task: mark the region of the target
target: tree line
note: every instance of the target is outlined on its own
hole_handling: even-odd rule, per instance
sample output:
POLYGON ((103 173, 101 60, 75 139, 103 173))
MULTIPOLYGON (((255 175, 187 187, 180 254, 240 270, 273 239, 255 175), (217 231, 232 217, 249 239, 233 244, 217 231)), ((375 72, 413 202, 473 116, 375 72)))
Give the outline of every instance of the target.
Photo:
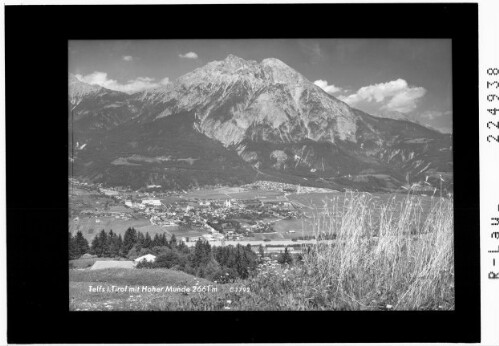
POLYGON ((74 237, 69 231, 68 234, 69 259, 75 259, 81 257, 83 254, 88 253, 90 248, 88 242, 83 236, 82 232, 78 231, 76 235, 74 237))
MULTIPOLYGON (((153 238, 147 233, 138 232, 132 227, 127 229, 123 236, 117 234, 111 230, 107 233, 104 229, 94 237, 90 245, 79 230, 74 236, 69 232, 69 259, 76 259, 87 253, 101 257, 123 257, 134 259, 146 254, 152 254, 157 256, 154 262, 139 262, 136 268, 166 268, 178 270, 203 278, 222 283, 231 282, 238 278, 247 279, 255 270, 259 261, 259 256, 252 250, 250 245, 245 246, 239 245, 235 246, 213 247, 206 241, 198 240, 193 248, 187 247, 183 241, 178 242, 174 234, 168 240, 166 234, 156 234, 153 238)), ((259 252, 263 256, 263 248, 259 252)))
POLYGON ((160 234, 156 234, 152 239, 149 233, 138 232, 133 228, 128 228, 123 236, 117 234, 111 230, 107 233, 104 229, 94 237, 90 245, 83 235, 81 231, 78 231, 75 236, 68 232, 69 240, 69 259, 76 259, 87 253, 101 257, 134 257, 144 249, 148 250, 155 247, 169 246, 172 242, 176 242, 174 234, 170 240, 167 239, 166 233, 160 234))

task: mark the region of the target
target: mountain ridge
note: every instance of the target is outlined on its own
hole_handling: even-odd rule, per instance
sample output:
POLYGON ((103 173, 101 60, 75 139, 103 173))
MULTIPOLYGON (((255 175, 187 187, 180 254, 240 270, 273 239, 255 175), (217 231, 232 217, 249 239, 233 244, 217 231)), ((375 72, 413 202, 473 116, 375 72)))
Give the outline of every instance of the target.
MULTIPOLYGON (((154 127, 162 128, 182 126, 186 138, 203 143, 202 135, 212 141, 218 155, 230 157, 227 171, 237 170, 245 181, 260 174, 287 176, 292 180, 300 179, 305 183, 368 189, 372 179, 384 189, 396 189, 405 184, 424 180, 428 176, 452 172, 451 137, 409 121, 379 118, 353 108, 329 94, 283 62, 274 58, 263 59, 260 63, 230 55, 225 60, 211 62, 179 77, 168 85, 130 95, 103 90, 89 89, 87 94, 77 93, 81 98, 77 104, 72 97, 70 81, 70 103, 77 116, 72 128, 81 143, 88 143, 87 150, 91 151, 95 141, 95 133, 105 134, 109 131, 135 131, 144 137, 151 136, 159 143, 163 141, 160 132, 151 132, 154 127), (369 178, 367 182, 339 182, 344 176, 361 175, 366 173, 371 176, 388 175, 390 179, 369 178), (240 174, 241 168, 248 174, 240 174)), ((153 152, 160 157, 166 157, 170 150, 167 146, 178 146, 170 142, 155 149, 141 147, 140 142, 132 151, 137 155, 149 155, 153 152)), ((137 164, 143 168, 143 181, 161 183, 161 179, 154 178, 148 171, 162 168, 142 162, 137 164)), ((96 172, 116 169, 114 162, 123 162, 116 157, 91 171, 96 172)), ((113 138, 127 146, 126 138, 113 138)), ((107 146, 105 138, 98 138, 101 145, 107 146)), ((187 147, 193 143, 184 143, 184 138, 176 138, 187 147)), ((83 167, 80 174, 84 177, 89 173, 83 167)), ((106 181, 105 174, 101 173, 100 179, 106 181)), ((162 164, 165 168, 174 161, 162 164)))

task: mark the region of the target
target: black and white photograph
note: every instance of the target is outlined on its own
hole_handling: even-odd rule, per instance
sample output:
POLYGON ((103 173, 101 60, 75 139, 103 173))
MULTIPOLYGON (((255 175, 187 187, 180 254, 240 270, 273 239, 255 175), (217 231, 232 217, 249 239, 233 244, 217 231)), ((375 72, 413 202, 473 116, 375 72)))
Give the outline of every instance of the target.
POLYGON ((0 122, 0 184, 4 181, 6 213, 0 212, 0 223, 6 225, 0 253, 6 252, 5 298, 6 342, 16 344, 273 344, 460 343, 497 344, 497 307, 499 216, 497 169, 499 90, 496 32, 483 27, 484 22, 496 27, 493 1, 481 0, 476 3, 308 3, 249 0, 230 2, 152 1, 140 3, 100 0, 41 6, 17 2, 0 8, 4 13, 4 68, 5 93, 0 94, 0 116, 5 108, 5 122, 0 122))
POLYGON ((291 39, 255 39, 75 40, 68 41, 68 89, 69 311, 261 311, 455 311, 452 39, 291 39))

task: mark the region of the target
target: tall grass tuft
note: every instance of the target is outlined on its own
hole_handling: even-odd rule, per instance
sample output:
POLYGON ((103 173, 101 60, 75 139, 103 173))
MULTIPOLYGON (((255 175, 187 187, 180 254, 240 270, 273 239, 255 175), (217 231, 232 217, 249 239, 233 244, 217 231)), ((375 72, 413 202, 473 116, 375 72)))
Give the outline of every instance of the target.
POLYGON ((335 239, 327 241, 318 241, 314 248, 304 256, 304 263, 310 283, 325 295, 321 301, 328 302, 329 308, 338 309, 389 309, 406 310, 429 309, 454 309, 453 208, 453 200, 444 198, 427 198, 409 195, 401 202, 394 198, 384 201, 369 194, 348 193, 346 198, 326 201, 324 207, 314 213, 314 232, 317 239, 335 239))

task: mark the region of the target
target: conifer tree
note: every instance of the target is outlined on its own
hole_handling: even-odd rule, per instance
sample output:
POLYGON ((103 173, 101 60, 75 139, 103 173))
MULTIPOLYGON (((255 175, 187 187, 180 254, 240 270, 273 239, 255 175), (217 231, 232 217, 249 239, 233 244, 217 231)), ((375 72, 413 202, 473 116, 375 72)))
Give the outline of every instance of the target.
POLYGON ((99 235, 95 235, 93 239, 92 238, 90 253, 91 251, 91 254, 99 256, 102 252, 102 246, 101 244, 99 235))
POLYGON ((153 248, 155 246, 161 246, 161 240, 160 242, 158 234, 157 232, 154 236, 153 241, 152 239, 152 244, 153 248))
POLYGON ((121 233, 118 237, 117 242, 118 254, 119 256, 123 256, 122 250, 123 246, 123 239, 121 235, 121 233))
POLYGON ((152 242, 152 240, 148 232, 146 232, 146 233, 143 245, 144 248, 151 248, 152 242))
POLYGON ((138 252, 139 251, 144 247, 145 236, 142 232, 138 232, 137 235, 137 240, 135 246, 138 252))
POLYGON ((177 245, 177 240, 175 235, 174 233, 170 239, 169 244, 172 249, 176 247, 177 245))
POLYGON ((83 255, 89 251, 89 246, 88 242, 83 236, 82 232, 78 231, 75 238, 74 239, 76 250, 76 256, 79 257, 83 255))
POLYGON ((77 248, 75 240, 71 233, 72 232, 68 232, 68 254, 69 259, 75 259, 77 256, 77 248))
POLYGON ((109 256, 109 247, 108 236, 105 230, 101 230, 101 231, 98 236, 99 238, 99 242, 101 247, 98 256, 102 257, 109 256))
POLYGON ((137 241, 137 233, 135 229, 133 228, 128 228, 125 233, 123 241, 122 251, 122 255, 126 255, 136 243, 137 241))
POLYGON ((118 242, 118 237, 111 229, 108 236, 108 241, 109 255, 112 257, 118 256, 120 251, 120 246, 118 242))
POLYGON ((211 248, 210 244, 206 241, 198 240, 195 245, 194 251, 193 262, 193 267, 202 267, 204 266, 210 261, 211 257, 211 248))
POLYGON ((161 237, 159 237, 160 239, 160 246, 166 246, 168 245, 168 241, 166 235, 166 233, 163 233, 161 237))

